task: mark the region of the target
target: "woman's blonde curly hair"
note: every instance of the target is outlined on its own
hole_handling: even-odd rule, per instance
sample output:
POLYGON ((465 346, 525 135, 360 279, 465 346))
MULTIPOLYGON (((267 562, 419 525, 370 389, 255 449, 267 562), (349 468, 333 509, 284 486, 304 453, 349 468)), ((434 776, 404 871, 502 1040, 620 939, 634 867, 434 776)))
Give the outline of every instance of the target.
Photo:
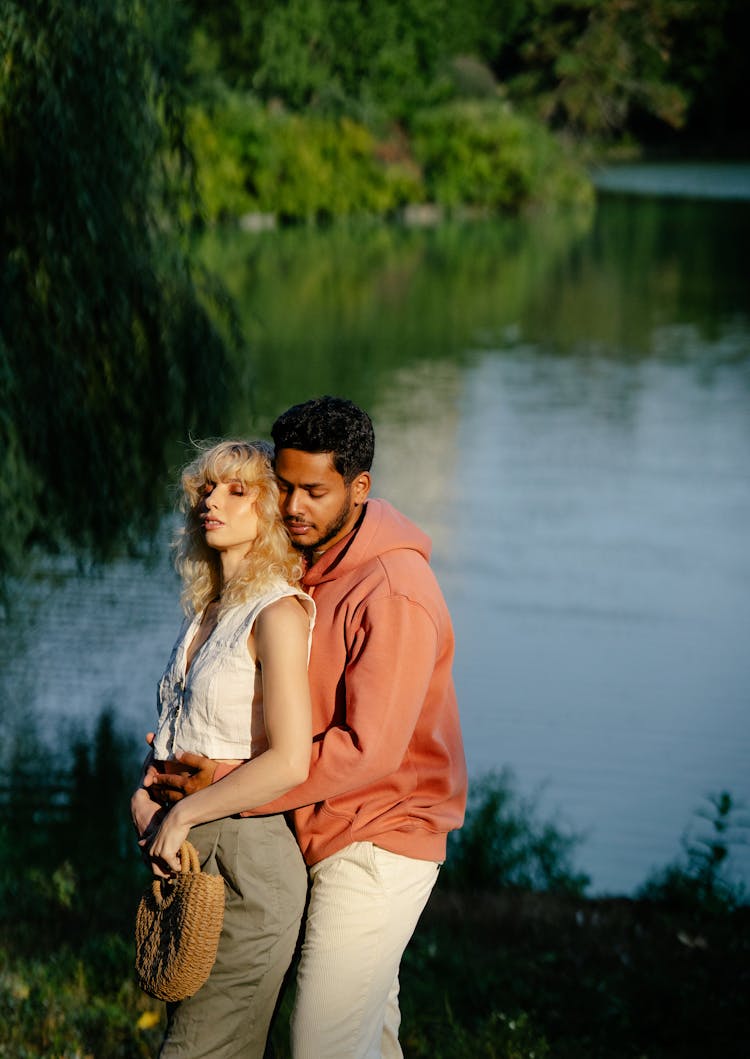
POLYGON ((290 543, 279 512, 279 495, 272 465, 272 447, 263 441, 225 440, 226 441, 197 443, 198 455, 182 470, 182 508, 186 520, 174 543, 176 569, 183 580, 182 605, 187 614, 199 614, 209 602, 220 596, 222 608, 239 603, 264 590, 279 578, 296 585, 302 574, 302 562, 290 543), (201 502, 206 484, 238 480, 245 488, 257 489, 258 534, 248 551, 246 567, 226 584, 222 584, 220 554, 207 545, 200 518, 201 502))

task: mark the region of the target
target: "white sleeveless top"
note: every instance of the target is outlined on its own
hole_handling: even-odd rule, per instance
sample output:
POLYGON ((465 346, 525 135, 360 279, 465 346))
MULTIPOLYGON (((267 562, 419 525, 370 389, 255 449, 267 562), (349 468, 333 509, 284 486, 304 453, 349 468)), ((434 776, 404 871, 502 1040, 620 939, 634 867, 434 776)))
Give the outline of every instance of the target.
POLYGON ((188 751, 215 758, 248 759, 262 753, 268 746, 263 716, 262 687, 260 669, 248 651, 248 638, 257 617, 264 608, 280 598, 295 596, 303 603, 309 616, 308 660, 316 607, 308 594, 280 580, 254 599, 227 608, 221 612, 216 627, 194 655, 189 669, 186 674, 186 653, 200 623, 201 614, 185 619, 158 688, 159 723, 153 746, 154 757, 158 760, 172 759, 178 751, 188 751))

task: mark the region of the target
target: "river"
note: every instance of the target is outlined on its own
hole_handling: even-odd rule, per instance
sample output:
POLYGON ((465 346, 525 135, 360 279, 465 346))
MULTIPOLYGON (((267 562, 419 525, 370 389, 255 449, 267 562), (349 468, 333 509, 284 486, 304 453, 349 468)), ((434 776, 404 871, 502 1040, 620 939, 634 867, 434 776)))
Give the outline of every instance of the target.
MULTIPOLYGON (((453 615, 457 638, 456 676, 471 776, 509 765, 523 794, 539 796, 540 812, 583 835, 576 863, 592 876, 592 893, 632 893, 649 872, 680 854, 680 838, 709 794, 728 789, 739 802, 750 804, 750 331, 746 255, 750 210, 747 173, 744 196, 672 192, 642 177, 623 190, 621 170, 616 190, 604 179, 595 216, 447 224, 428 231, 370 225, 259 233, 213 233, 200 249, 236 296, 248 349, 237 357, 226 409, 226 432, 262 434, 283 407, 319 392, 345 393, 372 411, 377 437, 374 493, 390 498, 433 536, 435 566, 453 615)), ((153 721, 155 682, 177 631, 177 586, 166 557, 171 517, 166 495, 164 523, 150 559, 134 557, 89 570, 62 556, 29 579, 5 614, 0 658, 6 717, 36 715, 53 735, 110 704, 136 739, 153 721)), ((750 883, 750 854, 739 845, 732 855, 735 873, 750 883)))

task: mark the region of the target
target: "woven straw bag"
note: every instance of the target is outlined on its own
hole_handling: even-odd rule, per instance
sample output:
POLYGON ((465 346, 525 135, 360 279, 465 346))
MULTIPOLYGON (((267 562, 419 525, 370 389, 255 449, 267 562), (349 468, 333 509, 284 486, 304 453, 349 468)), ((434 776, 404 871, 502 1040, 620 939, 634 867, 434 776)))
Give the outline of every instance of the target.
POLYGON ((135 930, 136 952, 135 969, 139 987, 153 998, 169 1001, 178 1001, 193 995, 207 979, 214 964, 223 922, 225 899, 224 879, 201 871, 197 851, 191 843, 185 841, 180 850, 181 873, 169 879, 155 879, 145 891, 137 908, 135 930))

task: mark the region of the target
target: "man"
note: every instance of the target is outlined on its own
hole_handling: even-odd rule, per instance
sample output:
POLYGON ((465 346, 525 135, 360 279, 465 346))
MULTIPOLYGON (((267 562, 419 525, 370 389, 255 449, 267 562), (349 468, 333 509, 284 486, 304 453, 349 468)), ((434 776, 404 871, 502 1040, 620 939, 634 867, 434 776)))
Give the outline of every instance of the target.
MULTIPOLYGON (((445 858, 447 832, 462 824, 466 792, 466 772, 452 675, 453 635, 445 602, 429 565, 430 539, 385 501, 368 499, 375 438, 369 416, 350 401, 326 396, 293 407, 279 417, 272 427, 281 511, 291 539, 308 560, 303 582, 318 607, 309 668, 315 734, 309 779, 275 802, 248 810, 254 814, 293 810, 295 832, 309 869, 312 884, 292 1018, 292 1046, 295 1059, 364 1059, 402 1056, 399 1044, 398 971, 400 960, 445 858)), ((191 778, 158 775, 151 786, 156 797, 182 796, 223 777, 230 768, 190 754, 181 759, 198 770, 191 778)))

